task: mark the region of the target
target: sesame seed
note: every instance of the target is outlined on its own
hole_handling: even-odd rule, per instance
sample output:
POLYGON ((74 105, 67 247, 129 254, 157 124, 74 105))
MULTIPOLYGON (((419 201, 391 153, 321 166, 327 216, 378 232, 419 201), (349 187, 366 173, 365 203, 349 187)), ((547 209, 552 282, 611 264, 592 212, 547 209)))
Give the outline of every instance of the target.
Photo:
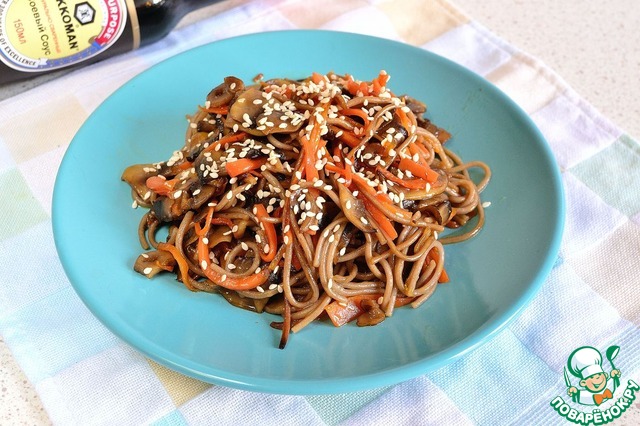
POLYGON ((363 217, 360 217, 360 221, 364 224, 367 225, 369 223, 367 219, 363 217))
POLYGON ((482 203, 482 207, 485 208, 489 207, 491 204, 491 202, 490 201, 486 201, 482 203))
POLYGON ((221 278, 221 282, 223 282, 227 279, 227 275, 225 274, 223 274, 221 278))
POLYGON ((344 247, 339 251, 339 255, 341 256, 344 256, 346 252, 346 247, 344 247))
POLYGON ((132 208, 136 209, 138 206, 137 200, 136 202, 135 199, 132 203, 132 208))
POLYGON ((333 285, 333 281, 330 277, 327 284, 328 289, 331 289, 333 285))
POLYGON ((175 199, 179 198, 182 194, 182 190, 178 190, 172 195, 174 195, 174 199, 175 199))
POLYGON ((201 265, 201 267, 203 270, 207 268, 207 262, 204 260, 202 260, 201 265))
POLYGON ((255 239, 258 244, 260 244, 262 240, 261 241, 261 236, 259 234, 255 234, 255 239))
POLYGON ((241 242, 241 247, 244 251, 248 251, 249 249, 248 245, 244 242, 241 242))
POLYGON ((153 270, 151 267, 148 267, 144 269, 143 272, 146 275, 150 274, 153 270))
POLYGON ((347 200, 345 204, 345 206, 347 210, 351 209, 352 204, 350 200, 347 200))
POLYGON ((144 258, 149 258, 149 255, 147 253, 143 253, 140 255, 144 258))
POLYGON ((268 253, 270 249, 270 248, 269 244, 265 244, 264 248, 263 249, 264 253, 268 253))
POLYGON ((208 238, 207 237, 203 237, 202 241, 203 241, 204 244, 208 244, 209 242, 208 238))

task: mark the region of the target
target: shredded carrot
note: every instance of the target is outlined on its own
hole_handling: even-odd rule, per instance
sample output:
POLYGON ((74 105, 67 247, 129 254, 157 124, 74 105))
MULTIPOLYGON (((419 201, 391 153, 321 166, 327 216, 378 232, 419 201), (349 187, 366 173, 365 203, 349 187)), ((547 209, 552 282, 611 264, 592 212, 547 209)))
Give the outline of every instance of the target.
POLYGON ((199 107, 200 110, 205 111, 212 114, 218 114, 225 115, 229 113, 229 106, 210 107, 208 108, 200 106, 199 107))
POLYGON ((152 176, 146 179, 146 186, 157 194, 163 196, 168 196, 173 190, 174 186, 179 182, 175 179, 167 180, 163 177, 159 176, 152 176))
MULTIPOLYGON (((251 290, 263 284, 269 277, 271 270, 265 267, 261 269, 259 273, 255 273, 249 276, 235 277, 229 277, 225 274, 218 273, 218 271, 208 267, 203 267, 203 272, 208 279, 220 286, 229 289, 238 291, 251 290)), ((210 261, 209 256, 209 250, 203 239, 199 239, 197 252, 198 254, 198 260, 202 266, 203 262, 208 265, 210 261)))
POLYGON ((404 170, 410 171, 413 175, 426 180, 429 183, 434 183, 437 179, 439 175, 429 167, 423 164, 416 162, 411 159, 407 158, 402 158, 399 163, 399 169, 404 170))
POLYGON ((316 150, 310 139, 305 136, 301 136, 300 140, 304 153, 303 152, 304 157, 301 166, 305 173, 305 180, 311 181, 319 178, 318 170, 315 168, 315 164, 316 150))
POLYGON ((209 207, 209 208, 205 217, 205 224, 204 226, 201 230, 198 222, 195 224, 196 228, 196 234, 201 237, 206 236, 209 231, 213 216, 214 211, 214 207, 209 207))
POLYGON ((400 207, 391 201, 389 197, 385 194, 381 193, 376 193, 375 197, 378 201, 384 205, 385 210, 394 215, 398 217, 406 220, 410 220, 413 214, 409 211, 400 207))
POLYGON ((387 238, 391 240, 395 240, 398 235, 392 223, 383 212, 382 212, 372 203, 363 195, 359 194, 358 198, 361 199, 366 209, 378 226, 382 232, 387 238))
POLYGON ((361 141, 354 133, 347 131, 343 130, 341 135, 337 138, 343 142, 350 147, 353 148, 357 147, 361 142, 361 141))
POLYGON ((232 229, 234 225, 232 221, 231 220, 227 218, 213 217, 211 220, 211 224, 221 225, 225 225, 232 229))
POLYGON ((226 163, 226 169, 228 174, 232 177, 236 177, 242 174, 255 170, 259 168, 267 162, 265 157, 254 159, 242 158, 235 161, 226 163))
POLYGON ((176 168, 180 171, 183 171, 188 169, 192 167, 193 165, 193 163, 188 161, 184 161, 177 165, 176 164, 176 168))
POLYGON ((410 129, 411 125, 410 121, 407 115, 404 110, 400 107, 395 109, 395 112, 399 119, 400 120, 400 124, 408 131, 410 129))
POLYGON ((197 291, 190 283, 188 275, 189 267, 186 259, 180 254, 178 250, 174 245, 160 242, 158 245, 158 250, 167 251, 173 256, 177 263, 179 268, 181 280, 188 289, 192 291, 197 291))
POLYGON ((318 84, 325 79, 323 75, 316 72, 313 72, 311 78, 312 82, 316 84, 318 84))
POLYGON ((387 82, 388 82, 390 77, 389 74, 384 71, 380 71, 380 72, 377 78, 376 79, 379 83, 382 86, 386 86, 387 82))
POLYGON ((364 312, 359 305, 350 298, 346 305, 341 304, 336 301, 331 302, 324 308, 333 324, 335 327, 339 327, 355 319, 364 312))
POLYGON ((339 111, 339 113, 348 116, 356 116, 362 119, 365 126, 369 123, 369 117, 368 113, 361 109, 355 108, 350 108, 348 109, 344 109, 339 111))
POLYGON ((426 180, 420 178, 414 179, 402 179, 389 171, 385 169, 378 165, 377 170, 384 178, 401 186, 410 189, 425 189, 427 182, 426 180))
POLYGON ((256 215, 261 225, 264 230, 267 237, 268 251, 267 253, 261 251, 260 255, 263 261, 268 262, 272 261, 275 257, 277 249, 277 235, 274 224, 266 219, 271 219, 265 208, 263 204, 257 204, 254 206, 256 210, 256 215))

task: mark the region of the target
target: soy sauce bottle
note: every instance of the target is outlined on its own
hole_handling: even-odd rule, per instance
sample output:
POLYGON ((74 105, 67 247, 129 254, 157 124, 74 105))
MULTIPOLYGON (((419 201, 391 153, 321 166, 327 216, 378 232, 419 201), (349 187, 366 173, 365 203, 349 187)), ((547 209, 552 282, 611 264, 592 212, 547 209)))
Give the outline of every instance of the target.
POLYGON ((61 69, 89 64, 154 42, 167 35, 187 13, 222 0, 0 0, 0 84, 28 78, 61 69))

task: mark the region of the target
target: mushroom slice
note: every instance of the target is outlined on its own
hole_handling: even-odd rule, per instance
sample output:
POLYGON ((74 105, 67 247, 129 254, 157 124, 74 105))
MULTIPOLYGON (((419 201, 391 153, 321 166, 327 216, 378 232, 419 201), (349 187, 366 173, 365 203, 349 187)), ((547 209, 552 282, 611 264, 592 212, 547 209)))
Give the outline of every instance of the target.
POLYGON ((264 93, 255 87, 250 87, 239 95, 237 99, 230 108, 227 125, 232 128, 234 124, 238 124, 245 132, 255 136, 265 136, 270 134, 285 133, 292 133, 298 130, 302 126, 303 122, 301 115, 284 107, 282 103, 274 99, 268 100, 263 97, 264 93))
POLYGON ((232 76, 224 77, 224 82, 211 90, 207 97, 208 106, 213 108, 228 104, 232 101, 236 94, 240 92, 244 89, 244 82, 238 78, 232 76))
POLYGON ((451 203, 447 200, 426 206, 422 211, 427 215, 434 218, 438 224, 443 225, 449 222, 451 217, 452 209, 451 203))
POLYGON ((174 269, 176 262, 172 255, 169 252, 157 250, 141 254, 136 260, 134 266, 134 270, 139 273, 146 276, 148 278, 152 278, 159 273, 163 271, 171 272, 174 269))
POLYGON ((423 200, 432 198, 444 192, 447 187, 449 182, 449 178, 446 172, 441 169, 434 168, 433 170, 437 172, 439 176, 435 182, 429 185, 425 189, 413 190, 408 190, 401 188, 397 185, 392 187, 391 190, 397 193, 404 192, 404 200, 423 200))
POLYGON ((362 231, 368 233, 374 233, 377 231, 372 224, 373 222, 368 213, 362 201, 355 197, 353 195, 344 185, 338 183, 339 191, 339 197, 343 212, 349 221, 356 227, 362 231))
POLYGON ((358 317, 356 322, 359 327, 370 326, 376 325, 383 321, 387 317, 383 311, 375 300, 365 299, 361 301, 360 306, 364 312, 360 315, 358 317))

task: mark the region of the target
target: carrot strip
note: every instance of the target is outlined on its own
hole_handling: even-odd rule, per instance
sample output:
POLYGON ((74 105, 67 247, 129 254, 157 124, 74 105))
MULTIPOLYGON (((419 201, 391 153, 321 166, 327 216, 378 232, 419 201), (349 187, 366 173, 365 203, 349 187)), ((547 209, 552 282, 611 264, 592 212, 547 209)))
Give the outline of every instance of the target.
MULTIPOLYGON (((203 271, 206 277, 214 283, 222 287, 233 290, 241 291, 254 289, 266 282, 270 274, 270 269, 265 267, 260 270, 261 271, 248 276, 238 277, 229 277, 225 274, 218 273, 218 271, 208 267, 203 268, 203 271)), ((209 249, 202 239, 199 239, 197 252, 198 254, 198 260, 202 266, 204 264, 209 264, 209 249)))
POLYGON ((361 141, 354 133, 346 131, 342 131, 342 133, 338 138, 339 140, 343 142, 350 147, 353 148, 357 147, 361 142, 361 141))
POLYGON ((365 207, 368 212, 386 237, 391 240, 395 240, 398 235, 395 229, 391 220, 363 195, 359 194, 359 198, 362 200, 365 207))
POLYGON ((268 251, 267 253, 261 252, 260 255, 263 261, 268 262, 272 261, 275 257, 277 248, 277 235, 274 224, 264 219, 271 219, 265 208, 263 204, 257 204, 254 206, 256 210, 256 215, 262 226, 265 231, 267 237, 268 251))
POLYGON ((229 106, 211 107, 208 108, 200 106, 199 107, 200 110, 205 111, 212 114, 218 114, 225 115, 229 113, 229 106))
POLYGON ((190 283, 188 275, 189 267, 186 259, 180 254, 178 250, 174 245, 160 242, 158 245, 158 250, 167 251, 173 256, 177 263, 179 268, 181 280, 188 289, 192 291, 197 291, 190 283))
POLYGON ((178 181, 174 179, 168 180, 163 177, 159 176, 152 176, 147 179, 145 183, 148 188, 153 191, 157 194, 163 196, 168 196, 172 192, 174 187, 178 182, 178 181))
POLYGON ((402 110, 402 107, 395 109, 395 112, 399 119, 400 120, 400 124, 408 131, 411 127, 411 123, 405 111, 402 110))
POLYGON ((312 82, 316 84, 318 84, 322 81, 324 80, 324 76, 316 72, 313 72, 311 78, 312 82))
POLYGON ((339 111, 339 113, 348 116, 356 116, 362 119, 364 123, 365 127, 367 125, 369 121, 369 114, 361 109, 355 108, 350 108, 348 109, 344 109, 339 111))
POLYGON ((242 158, 235 161, 226 163, 226 169, 228 174, 232 177, 236 177, 242 174, 255 170, 259 168, 266 163, 266 158, 260 158, 254 159, 242 158))
POLYGON ((406 170, 410 171, 413 175, 426 180, 429 183, 433 183, 437 180, 438 176, 437 172, 433 171, 429 167, 422 164, 416 162, 408 158, 402 158, 399 163, 398 168, 402 170, 406 170))
POLYGON ((416 179, 402 179, 382 167, 378 166, 377 171, 382 174, 384 178, 394 183, 409 189, 425 189, 427 181, 420 178, 416 179))

